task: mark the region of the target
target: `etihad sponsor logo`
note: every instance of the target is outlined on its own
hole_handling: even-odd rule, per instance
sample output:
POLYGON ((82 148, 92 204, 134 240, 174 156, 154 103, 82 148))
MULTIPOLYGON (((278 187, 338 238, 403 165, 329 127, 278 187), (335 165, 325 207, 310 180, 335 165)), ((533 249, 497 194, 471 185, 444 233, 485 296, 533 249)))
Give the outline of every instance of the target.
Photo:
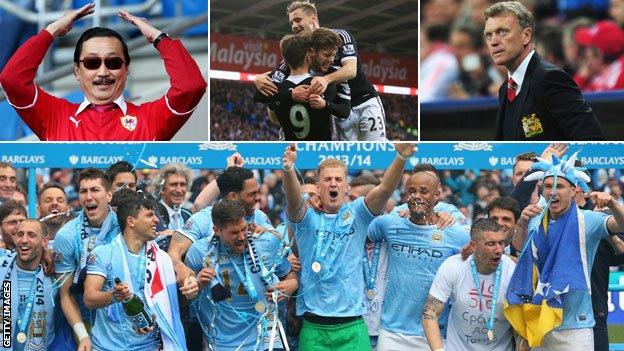
POLYGON ((45 155, 2 155, 0 158, 1 161, 13 164, 26 163, 45 164, 45 155))
POLYGON ((390 244, 390 249, 396 253, 406 257, 414 257, 420 259, 437 259, 443 257, 443 252, 439 250, 431 248, 415 246, 397 243, 390 244))

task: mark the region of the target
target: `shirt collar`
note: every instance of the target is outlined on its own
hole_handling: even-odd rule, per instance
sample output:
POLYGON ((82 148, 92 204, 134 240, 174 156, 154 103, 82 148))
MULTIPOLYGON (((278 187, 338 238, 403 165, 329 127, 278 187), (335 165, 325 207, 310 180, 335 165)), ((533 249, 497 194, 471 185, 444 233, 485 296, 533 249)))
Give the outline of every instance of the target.
POLYGON ((514 72, 508 72, 508 78, 511 77, 515 81, 517 85, 516 94, 520 92, 528 65, 531 59, 535 52, 535 50, 531 50, 529 54, 525 58, 514 72))
MULTIPOLYGON (((112 102, 117 105, 120 108, 124 115, 128 114, 127 113, 127 107, 124 96, 122 93, 117 99, 112 102)), ((85 97, 83 101, 79 106, 75 113, 75 117, 76 116, 83 111, 90 105, 91 105, 91 102, 85 97)))
POLYGON ((181 207, 178 208, 178 211, 176 211, 165 203, 164 200, 161 199, 160 202, 163 204, 169 215, 170 218, 174 213, 181 213, 181 207))

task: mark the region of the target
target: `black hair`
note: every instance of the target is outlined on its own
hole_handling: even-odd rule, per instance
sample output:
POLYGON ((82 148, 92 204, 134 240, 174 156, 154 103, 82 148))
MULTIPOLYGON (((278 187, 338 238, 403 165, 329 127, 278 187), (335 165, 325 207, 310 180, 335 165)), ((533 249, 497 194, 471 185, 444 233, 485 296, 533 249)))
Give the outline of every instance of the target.
POLYGON ((500 197, 493 200, 488 206, 487 211, 488 215, 492 209, 497 208, 505 210, 512 212, 514 217, 514 221, 516 221, 520 218, 521 212, 519 204, 517 200, 513 198, 509 197, 500 197))
POLYGON ((74 62, 78 65, 81 56, 83 44, 87 40, 98 37, 112 37, 117 38, 121 42, 124 55, 125 64, 127 67, 130 63, 130 58, 128 49, 127 45, 120 34, 112 29, 101 27, 93 27, 83 32, 78 40, 74 53, 74 62))
POLYGON ((78 176, 78 183, 80 186, 80 182, 85 179, 90 180, 100 179, 106 191, 109 191, 111 188, 111 181, 108 175, 102 170, 91 167, 81 170, 78 176))
POLYGON ((23 205, 13 200, 7 200, 1 205, 0 206, 0 222, 1 222, 10 215, 15 213, 20 214, 24 216, 28 216, 26 210, 23 205))
POLYGON ((238 202, 225 198, 213 205, 211 214, 214 225, 220 228, 223 228, 229 224, 233 223, 235 224, 245 217, 245 208, 238 202))
POLYGON ((228 193, 232 192, 239 193, 243 190, 245 181, 254 177, 253 172, 247 169, 235 166, 231 166, 233 167, 229 167, 217 176, 217 184, 220 191, 221 196, 227 196, 228 193))
POLYGON ((54 188, 61 190, 65 197, 67 198, 67 195, 65 191, 63 186, 59 183, 55 181, 51 181, 47 183, 39 190, 38 195, 39 200, 41 200, 41 197, 45 191, 49 189, 54 188))
POLYGON ((135 179, 135 181, 137 180, 137 176, 136 175, 133 171, 133 166, 128 162, 124 160, 115 163, 110 166, 109 167, 106 171, 112 183, 118 174, 123 173, 132 173, 135 179))
POLYGON ((142 192, 138 192, 130 189, 128 189, 119 195, 123 201, 118 201, 116 214, 119 225, 122 232, 125 230, 127 218, 130 217, 137 218, 139 212, 141 208, 152 210, 157 206, 156 202, 145 196, 142 192))

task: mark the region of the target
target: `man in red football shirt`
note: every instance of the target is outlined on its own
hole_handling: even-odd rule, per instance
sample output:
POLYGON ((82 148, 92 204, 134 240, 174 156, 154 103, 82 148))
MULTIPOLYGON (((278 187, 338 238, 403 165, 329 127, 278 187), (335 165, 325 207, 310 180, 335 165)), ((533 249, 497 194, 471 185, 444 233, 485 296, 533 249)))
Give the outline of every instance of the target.
POLYGON ((37 69, 54 39, 68 33, 75 21, 94 12, 94 4, 88 4, 79 9, 67 13, 27 41, 11 58, 0 75, 0 84, 5 91, 8 101, 28 125, 41 140, 104 141, 135 141, 170 140, 189 118, 205 92, 207 85, 196 63, 178 40, 173 40, 165 33, 149 25, 147 21, 123 11, 119 11, 119 17, 135 25, 149 42, 154 44, 164 61, 165 68, 170 78, 171 86, 164 96, 157 100, 137 105, 125 100, 123 94, 129 72, 130 59, 127 47, 120 35, 111 29, 96 27, 86 30, 78 41, 74 55, 74 73, 86 98, 80 105, 53 96, 34 84, 37 69))

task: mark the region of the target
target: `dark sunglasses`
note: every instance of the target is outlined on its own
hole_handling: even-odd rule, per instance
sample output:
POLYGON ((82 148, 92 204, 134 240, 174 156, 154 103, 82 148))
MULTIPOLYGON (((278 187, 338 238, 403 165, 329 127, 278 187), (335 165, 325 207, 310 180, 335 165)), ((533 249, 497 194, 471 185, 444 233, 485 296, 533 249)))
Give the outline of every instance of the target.
POLYGON ((96 70, 100 68, 103 61, 107 69, 112 70, 117 70, 121 68, 125 62, 122 58, 118 57, 108 57, 103 60, 100 57, 87 57, 78 61, 83 63, 84 69, 92 70, 96 70))

